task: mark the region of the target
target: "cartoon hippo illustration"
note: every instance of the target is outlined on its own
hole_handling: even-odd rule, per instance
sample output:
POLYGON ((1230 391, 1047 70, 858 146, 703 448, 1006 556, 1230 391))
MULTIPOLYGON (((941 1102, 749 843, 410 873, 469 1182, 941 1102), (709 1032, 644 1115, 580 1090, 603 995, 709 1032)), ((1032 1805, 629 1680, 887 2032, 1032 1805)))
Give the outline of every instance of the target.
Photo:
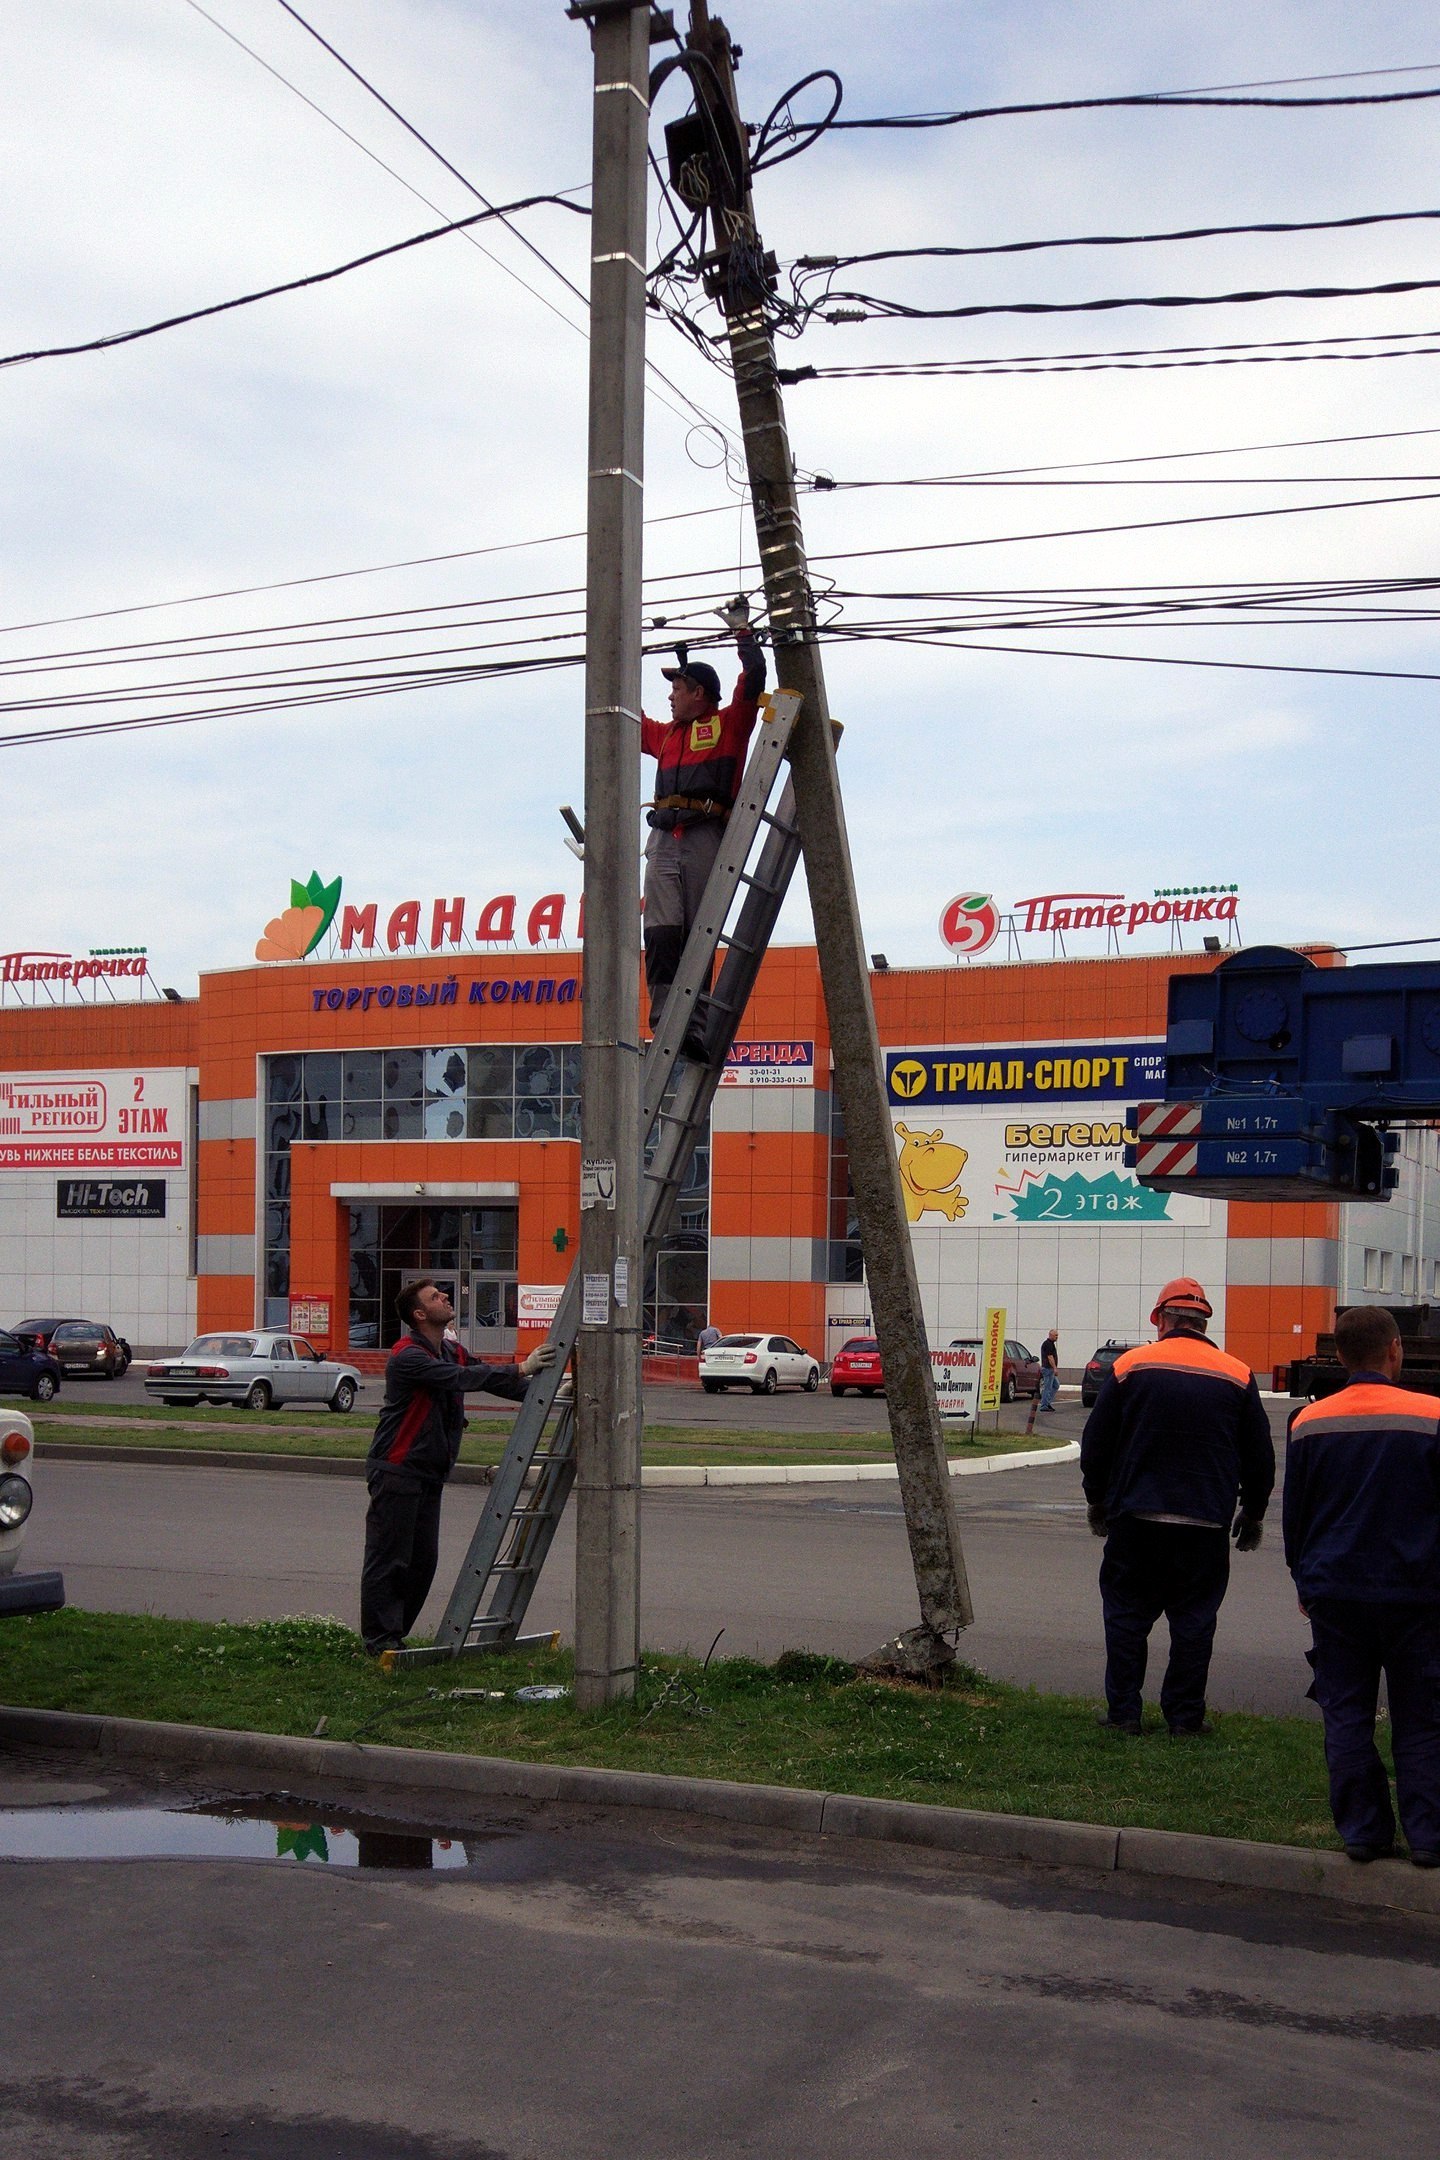
POLYGON ((968 1150, 944 1140, 943 1131, 913 1132, 903 1123, 896 1123, 895 1133, 902 1142, 898 1165, 908 1220, 917 1223, 927 1210, 942 1213, 952 1224, 965 1214, 969 1203, 957 1186, 968 1159, 968 1150))

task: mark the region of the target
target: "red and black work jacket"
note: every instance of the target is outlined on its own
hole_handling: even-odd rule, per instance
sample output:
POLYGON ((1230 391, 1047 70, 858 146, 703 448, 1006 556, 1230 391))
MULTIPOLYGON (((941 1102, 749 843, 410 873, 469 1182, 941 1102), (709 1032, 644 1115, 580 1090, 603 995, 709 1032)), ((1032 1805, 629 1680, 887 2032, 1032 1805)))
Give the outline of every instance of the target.
POLYGON ((1303 1604, 1327 1597, 1367 1603, 1440 1603, 1440 1397, 1400 1389, 1382 1375, 1360 1371, 1343 1390, 1296 1410, 1289 1423, 1282 1513, 1285 1555, 1303 1604))
POLYGON ((1121 1354, 1101 1387, 1081 1441, 1082 1482, 1087 1503, 1101 1507, 1109 1521, 1124 1515, 1152 1516, 1229 1528, 1237 1505, 1254 1520, 1262 1519, 1275 1481, 1275 1453, 1268 1420, 1252 1371, 1202 1335, 1176 1333, 1121 1354))
POLYGON ((641 717, 641 750, 657 759, 654 802, 647 822, 663 831, 672 831, 717 818, 723 822, 736 798, 766 676, 764 652, 751 632, 736 638, 743 669, 729 704, 689 722, 663 722, 641 717))
POLYGON ((387 1360, 384 1399, 367 1459, 367 1482, 384 1472, 388 1482, 413 1491, 446 1482, 457 1460, 464 1427, 464 1395, 482 1390, 512 1400, 524 1399, 528 1384, 516 1365, 493 1366, 472 1360, 462 1347, 446 1339, 439 1350, 413 1331, 400 1339, 387 1360))

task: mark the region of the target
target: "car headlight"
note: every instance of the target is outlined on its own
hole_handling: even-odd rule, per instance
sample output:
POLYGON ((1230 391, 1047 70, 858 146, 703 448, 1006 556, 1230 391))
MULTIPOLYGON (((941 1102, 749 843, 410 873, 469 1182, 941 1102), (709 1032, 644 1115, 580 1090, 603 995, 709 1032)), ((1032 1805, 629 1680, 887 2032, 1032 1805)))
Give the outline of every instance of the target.
POLYGON ((7 1530, 15 1528, 24 1523, 33 1506, 33 1492, 29 1481, 18 1473, 9 1472, 0 1476, 0 1529, 7 1530))

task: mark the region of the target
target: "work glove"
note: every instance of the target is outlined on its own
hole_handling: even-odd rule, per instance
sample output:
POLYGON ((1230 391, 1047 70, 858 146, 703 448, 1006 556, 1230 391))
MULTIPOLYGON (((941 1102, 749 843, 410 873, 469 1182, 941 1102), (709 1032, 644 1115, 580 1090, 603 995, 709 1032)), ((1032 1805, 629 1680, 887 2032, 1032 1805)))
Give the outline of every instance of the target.
POLYGON ((1091 1502, 1087 1507, 1087 1521, 1093 1535, 1104 1538, 1108 1533, 1108 1523, 1103 1506, 1091 1502))
POLYGON ((552 1366, 556 1360, 557 1352, 555 1346, 547 1341, 531 1352, 519 1366, 520 1373, 527 1379, 532 1378, 535 1374, 552 1366))
POLYGON ((748 599, 742 594, 738 594, 723 607, 717 611, 721 619, 733 633, 738 634, 750 629, 750 615, 748 599))
POLYGON ((1259 1548, 1263 1535, 1263 1524, 1261 1520, 1249 1517, 1242 1511, 1237 1517, 1233 1526, 1232 1534, 1236 1549, 1239 1553, 1249 1553, 1259 1548))

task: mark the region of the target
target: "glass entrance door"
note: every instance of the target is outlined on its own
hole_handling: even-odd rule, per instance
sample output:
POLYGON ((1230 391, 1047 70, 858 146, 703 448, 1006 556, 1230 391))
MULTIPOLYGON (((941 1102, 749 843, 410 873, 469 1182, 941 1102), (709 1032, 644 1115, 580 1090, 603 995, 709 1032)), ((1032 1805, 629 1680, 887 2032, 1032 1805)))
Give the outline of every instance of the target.
POLYGON ((390 1206, 351 1209, 351 1342, 356 1347, 367 1347, 357 1337, 362 1328, 388 1348, 401 1332, 393 1307, 402 1284, 425 1275, 435 1279, 452 1298, 460 1341, 474 1354, 495 1359, 513 1354, 516 1342, 518 1207, 513 1203, 390 1206))

